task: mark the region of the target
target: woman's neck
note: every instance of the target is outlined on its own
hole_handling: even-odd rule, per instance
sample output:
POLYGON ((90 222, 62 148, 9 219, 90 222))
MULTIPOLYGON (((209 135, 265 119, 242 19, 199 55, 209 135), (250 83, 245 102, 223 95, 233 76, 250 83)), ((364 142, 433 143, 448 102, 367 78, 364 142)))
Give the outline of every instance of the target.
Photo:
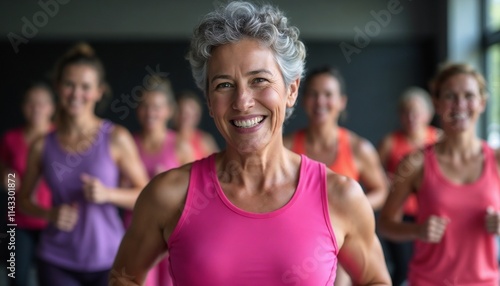
POLYGON ((226 150, 224 150, 219 157, 223 159, 218 163, 218 173, 223 174, 218 177, 223 182, 229 182, 243 185, 250 190, 262 190, 274 185, 278 182, 286 180, 287 177, 293 176, 293 167, 290 161, 289 150, 285 148, 281 137, 275 140, 261 150, 254 152, 243 153, 239 150, 228 145, 226 150))
POLYGON ((98 117, 93 114, 84 116, 78 116, 76 117, 62 114, 58 120, 57 129, 67 134, 74 134, 85 133, 89 132, 94 129, 98 125, 100 121, 98 117))
POLYGON ((150 142, 163 141, 167 135, 167 128, 166 128, 162 126, 155 128, 146 130, 145 128, 141 133, 142 140, 145 142, 150 142))
POLYGON ((176 131, 178 132, 178 136, 184 139, 189 139, 193 137, 196 131, 196 128, 183 128, 176 131))
POLYGON ((329 146, 333 143, 337 141, 338 132, 339 126, 335 123, 330 123, 326 124, 309 126, 306 130, 306 136, 308 143, 314 145, 325 146, 329 146))
POLYGON ((24 127, 24 132, 29 135, 34 134, 42 134, 46 133, 50 130, 51 126, 51 122, 49 121, 39 121, 41 122, 27 123, 24 127))
POLYGON ((475 129, 464 132, 454 133, 445 132, 445 133, 441 142, 442 150, 443 153, 452 155, 453 156, 457 155, 461 157, 475 154, 480 151, 482 146, 480 138, 477 137, 475 133, 475 129))
POLYGON ((427 126, 422 126, 422 127, 414 129, 415 130, 403 130, 403 132, 408 140, 409 141, 416 145, 420 145, 425 142, 425 141, 427 134, 427 126))

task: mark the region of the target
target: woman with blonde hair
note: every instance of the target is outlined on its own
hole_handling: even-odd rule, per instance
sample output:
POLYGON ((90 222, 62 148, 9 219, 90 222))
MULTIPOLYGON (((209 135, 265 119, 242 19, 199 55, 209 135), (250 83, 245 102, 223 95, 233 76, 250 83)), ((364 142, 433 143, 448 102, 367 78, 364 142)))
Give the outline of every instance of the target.
POLYGON ((440 119, 443 135, 441 140, 409 155, 400 163, 393 179, 392 191, 381 213, 379 227, 381 234, 394 241, 414 241, 414 252, 409 269, 409 285, 498 285, 499 278, 495 236, 500 234, 500 151, 491 149, 476 133, 476 125, 480 115, 484 112, 487 100, 486 85, 484 78, 470 66, 462 64, 448 64, 439 70, 433 81, 432 94, 435 110, 440 119), (412 193, 416 195, 419 207, 415 222, 403 221, 403 206, 412 193))

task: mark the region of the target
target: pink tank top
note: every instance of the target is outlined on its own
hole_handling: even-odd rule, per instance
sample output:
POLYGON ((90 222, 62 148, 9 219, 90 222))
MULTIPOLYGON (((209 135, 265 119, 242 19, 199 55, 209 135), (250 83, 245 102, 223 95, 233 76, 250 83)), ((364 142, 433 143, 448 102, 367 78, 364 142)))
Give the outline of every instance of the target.
POLYGON ((145 151, 141 141, 139 135, 134 135, 134 140, 138 148, 139 153, 140 157, 144 164, 147 171, 149 177, 152 178, 157 174, 179 166, 179 162, 175 151, 176 149, 176 132, 167 129, 167 132, 163 147, 160 152, 154 154, 148 153, 145 151))
POLYGON ((170 255, 170 269, 175 285, 203 286, 238 285, 301 285, 305 286, 332 285, 335 278, 338 248, 330 222, 328 211, 325 166, 302 156, 299 181, 294 195, 286 205, 277 210, 266 213, 253 213, 242 210, 231 203, 222 190, 218 180, 214 155, 193 163, 185 206, 181 217, 168 242, 170 255))
MULTIPOLYGON (((23 130, 22 128, 16 128, 6 132, 0 140, 0 161, 8 168, 16 173, 16 189, 19 191, 21 187, 22 178, 24 177, 27 167, 27 161, 29 150, 29 146, 25 140, 23 130)), ((15 213, 15 222, 19 228, 35 230, 39 230, 44 229, 47 225, 47 221, 39 218, 27 215, 18 210, 15 213)), ((42 177, 36 188, 34 195, 34 201, 41 207, 47 209, 51 207, 51 192, 45 180, 42 177)), ((16 192, 16 200, 18 196, 19 192, 16 192)), ((7 202, 4 206, 7 207, 7 202)))
MULTIPOLYGON (((179 167, 180 163, 175 152, 176 144, 176 136, 175 131, 167 130, 167 134, 164 142, 163 147, 158 153, 152 154, 145 151, 140 138, 138 134, 134 134, 133 138, 135 142, 138 149, 140 158, 144 165, 146 169, 149 179, 151 179, 156 175, 161 172, 169 170, 173 168, 179 167)), ((127 229, 130 226, 132 218, 132 212, 126 209, 123 215, 124 225, 127 229)))
POLYGON ((409 277, 410 285, 424 286, 437 285, 497 286, 499 277, 495 240, 495 236, 487 232, 485 225, 486 210, 489 205, 500 211, 500 179, 498 173, 493 150, 483 141, 484 167, 479 179, 472 183, 463 185, 458 185, 450 181, 442 174, 432 145, 424 149, 424 171, 422 184, 417 194, 419 209, 416 222, 423 223, 431 215, 448 217, 450 221, 440 243, 426 243, 419 240, 415 241, 414 255, 410 264, 410 272, 409 277))

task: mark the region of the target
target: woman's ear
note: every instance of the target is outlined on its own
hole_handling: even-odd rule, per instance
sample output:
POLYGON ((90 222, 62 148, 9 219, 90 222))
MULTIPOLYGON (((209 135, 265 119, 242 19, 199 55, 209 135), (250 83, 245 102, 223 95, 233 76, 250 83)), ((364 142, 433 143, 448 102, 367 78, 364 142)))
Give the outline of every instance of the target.
POLYGON ((107 84, 103 83, 101 84, 99 84, 98 89, 98 95, 97 102, 101 101, 103 99, 104 95, 104 93, 108 92, 109 89, 108 88, 107 84))
POLYGON ((346 108, 348 102, 348 98, 347 95, 343 94, 342 93, 340 101, 341 103, 341 109, 343 112, 346 108))
POLYGON ((295 105, 298 95, 299 88, 300 84, 300 78, 298 78, 291 82, 291 83, 288 89, 288 93, 286 101, 286 106, 289 108, 293 107, 295 105))

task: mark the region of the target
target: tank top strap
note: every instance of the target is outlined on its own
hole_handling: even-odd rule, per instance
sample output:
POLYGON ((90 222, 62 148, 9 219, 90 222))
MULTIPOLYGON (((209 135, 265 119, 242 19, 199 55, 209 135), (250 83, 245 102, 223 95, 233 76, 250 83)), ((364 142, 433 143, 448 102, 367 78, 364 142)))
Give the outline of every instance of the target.
POLYGON ((359 180, 359 172, 356 167, 353 152, 351 146, 351 142, 350 137, 349 130, 339 127, 338 131, 336 156, 334 162, 328 167, 333 171, 338 173, 349 177, 355 180, 359 180))
MULTIPOLYGON (((97 148, 100 154, 107 154, 111 155, 110 150, 111 132, 112 133, 114 129, 114 125, 111 121, 107 120, 103 120, 100 127, 99 128, 98 133, 94 142, 92 145, 93 147, 97 148)), ((92 148, 91 147, 89 151, 90 153, 92 148)))
POLYGON ((397 148, 401 149, 402 148, 406 148, 408 144, 408 139, 407 141, 406 137, 403 132, 399 131, 395 131, 392 136, 393 144, 393 149, 397 148))
POLYGON ((500 183, 500 177, 498 167, 496 161, 496 157, 495 150, 490 147, 486 141, 482 141, 482 147, 485 161, 485 165, 484 166, 486 171, 490 172, 489 176, 490 175, 494 178, 500 183))
POLYGON ((347 129, 339 127, 338 129, 338 133, 337 138, 338 146, 339 150, 343 152, 343 153, 347 151, 350 153, 351 146, 350 145, 350 137, 349 132, 347 129))
POLYGON ((209 201, 217 197, 217 191, 215 185, 211 181, 212 176, 218 176, 213 172, 216 172, 215 167, 215 160, 217 153, 215 153, 207 157, 193 162, 191 166, 189 177, 189 183, 183 210, 181 216, 167 243, 170 246, 174 240, 175 241, 184 225, 189 223, 192 216, 198 215, 201 209, 208 205, 209 201))
POLYGON ((305 130, 303 129, 301 129, 294 134, 292 140, 292 151, 299 154, 305 154, 305 139, 306 141, 305 134, 305 130))
POLYGON ((424 166, 424 173, 426 169, 428 169, 434 173, 439 170, 438 162, 436 156, 434 148, 435 144, 430 144, 432 145, 425 146, 422 150, 424 163, 423 168, 424 166))

